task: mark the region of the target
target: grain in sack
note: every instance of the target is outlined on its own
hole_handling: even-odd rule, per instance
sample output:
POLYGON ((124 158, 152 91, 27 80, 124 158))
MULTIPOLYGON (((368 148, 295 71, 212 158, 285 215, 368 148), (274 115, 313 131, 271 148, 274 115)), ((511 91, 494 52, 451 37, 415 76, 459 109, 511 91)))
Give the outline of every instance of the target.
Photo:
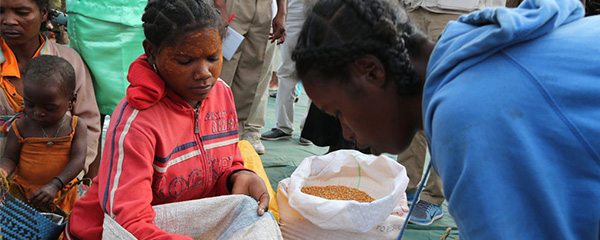
POLYGON ((404 167, 387 156, 381 156, 367 155, 354 150, 339 150, 323 156, 312 156, 307 158, 299 165, 290 178, 282 180, 278 186, 277 198, 280 208, 282 233, 285 239, 395 239, 406 217, 408 210, 405 192, 408 181, 404 167), (352 191, 344 193, 338 192, 338 198, 358 197, 354 190, 361 191, 374 199, 373 201, 337 200, 332 200, 316 196, 328 189, 352 191), (321 193, 310 194, 305 193, 307 189, 311 191, 317 190, 321 193))

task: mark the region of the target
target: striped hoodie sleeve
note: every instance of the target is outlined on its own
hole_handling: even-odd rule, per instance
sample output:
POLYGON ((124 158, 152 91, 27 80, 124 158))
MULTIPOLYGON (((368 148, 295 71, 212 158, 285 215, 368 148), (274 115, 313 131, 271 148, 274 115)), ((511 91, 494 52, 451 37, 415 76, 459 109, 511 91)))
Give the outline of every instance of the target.
POLYGON ((138 239, 191 239, 190 237, 179 235, 172 235, 165 232, 153 224, 155 213, 151 205, 153 197, 151 188, 153 173, 154 148, 156 140, 146 134, 136 127, 135 121, 139 111, 130 107, 126 103, 122 105, 120 113, 112 118, 107 134, 105 147, 103 152, 104 156, 101 167, 110 171, 103 171, 98 177, 98 194, 100 204, 103 211, 131 233, 138 239))

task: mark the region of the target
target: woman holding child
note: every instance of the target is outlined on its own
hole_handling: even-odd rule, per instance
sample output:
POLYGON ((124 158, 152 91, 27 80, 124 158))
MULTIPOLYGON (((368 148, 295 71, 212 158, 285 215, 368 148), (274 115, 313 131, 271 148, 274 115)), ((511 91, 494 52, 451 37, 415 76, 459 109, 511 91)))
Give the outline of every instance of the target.
MULTIPOLYGON (((22 76, 29 61, 34 58, 41 55, 55 55, 65 59, 74 67, 76 78, 75 92, 77 99, 69 113, 80 117, 87 125, 87 148, 84 169, 86 173, 89 165, 94 161, 97 153, 100 130, 99 115, 90 74, 85 64, 77 52, 70 48, 53 42, 39 32, 48 17, 48 0, 1 0, 0 5, 0 30, 1 34, 0 43, 1 51, 0 58, 1 68, 0 73, 1 77, 0 84, 2 91, 0 98, 0 123, 2 127, 0 134, 0 155, 4 148, 4 139, 15 114, 23 111, 23 81, 22 76)), ((93 177, 95 173, 87 175, 93 177)))

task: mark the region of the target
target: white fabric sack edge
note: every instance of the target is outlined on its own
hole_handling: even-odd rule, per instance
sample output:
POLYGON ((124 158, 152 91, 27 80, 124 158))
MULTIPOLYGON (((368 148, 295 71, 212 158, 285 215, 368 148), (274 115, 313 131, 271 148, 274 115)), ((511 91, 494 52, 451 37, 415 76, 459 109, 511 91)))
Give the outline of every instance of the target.
POLYGON ((324 229, 335 230, 341 230, 364 233, 386 220, 401 199, 408 184, 408 178, 404 167, 387 156, 366 155, 354 150, 339 150, 323 156, 313 156, 305 158, 290 177, 289 194, 289 205, 314 224, 324 229), (370 203, 360 203, 356 201, 329 200, 306 194, 301 192, 301 187, 308 186, 343 185, 354 188, 358 185, 351 186, 346 182, 335 180, 343 170, 344 175, 355 175, 354 179, 358 179, 360 167, 360 174, 363 182, 370 181, 374 184, 380 184, 387 187, 379 187, 386 193, 375 192, 371 189, 359 189, 369 194, 377 200, 370 203), (393 178, 393 182, 388 181, 393 178), (331 184, 336 182, 340 184, 331 184))
MULTIPOLYGON (((251 197, 244 195, 235 194, 164 204, 153 206, 156 216, 153 224, 169 233, 189 236, 195 239, 231 239, 260 240, 283 239, 277 223, 271 213, 267 212, 262 216, 256 215, 256 210, 258 203, 251 197)), ((135 240, 134 236, 108 215, 105 214, 104 218, 102 239, 135 240)))

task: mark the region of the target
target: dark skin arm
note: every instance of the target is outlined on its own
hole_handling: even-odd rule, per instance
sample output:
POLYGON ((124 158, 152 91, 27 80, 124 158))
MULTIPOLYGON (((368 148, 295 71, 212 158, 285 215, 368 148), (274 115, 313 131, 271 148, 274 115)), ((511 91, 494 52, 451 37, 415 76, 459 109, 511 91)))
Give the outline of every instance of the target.
POLYGON ((242 194, 250 196, 257 200, 259 204, 257 211, 258 215, 262 216, 267 209, 269 205, 270 196, 269 195, 265 184, 260 176, 253 172, 244 170, 240 170, 230 175, 227 185, 231 187, 231 194, 242 194))
POLYGON ((72 142, 70 154, 71 158, 69 162, 63 170, 57 177, 61 179, 62 183, 57 179, 52 179, 49 183, 42 187, 31 196, 30 201, 33 205, 42 207, 49 206, 52 202, 63 183, 66 184, 76 177, 83 169, 87 150, 87 126, 84 121, 78 118, 74 136, 72 142))
POLYGON ((276 41, 278 45, 284 42, 285 40, 286 34, 285 30, 287 14, 287 7, 288 3, 287 0, 277 0, 277 4, 278 10, 272 22, 273 33, 270 33, 269 39, 272 43, 276 41))
POLYGON ((18 163, 19 158, 22 145, 18 140, 12 128, 11 128, 8 133, 6 141, 5 150, 3 155, 0 161, 0 172, 6 177, 13 173, 18 163))

